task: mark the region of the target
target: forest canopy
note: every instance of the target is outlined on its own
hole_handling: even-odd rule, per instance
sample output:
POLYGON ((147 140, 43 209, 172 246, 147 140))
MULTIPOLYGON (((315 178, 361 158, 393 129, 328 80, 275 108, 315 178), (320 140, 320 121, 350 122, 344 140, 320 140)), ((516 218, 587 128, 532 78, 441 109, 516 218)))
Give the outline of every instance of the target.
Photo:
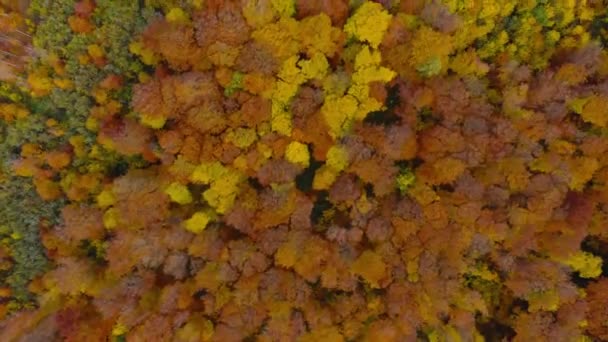
POLYGON ((309 342, 384 341, 517 341, 608 341, 608 3, 600 0, 141 0, 1 0, 0 9, 0 341, 222 341, 296 341, 309 342))

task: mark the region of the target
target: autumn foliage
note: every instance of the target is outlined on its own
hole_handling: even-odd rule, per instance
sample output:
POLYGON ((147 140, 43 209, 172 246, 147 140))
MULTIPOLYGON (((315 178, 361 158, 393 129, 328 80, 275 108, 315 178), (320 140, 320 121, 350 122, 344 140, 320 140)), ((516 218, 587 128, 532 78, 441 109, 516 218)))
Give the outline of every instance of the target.
POLYGON ((12 16, 29 24, 33 45, 41 51, 21 72, 28 85, 5 81, 0 88, 0 190, 23 197, 1 196, 0 220, 0 341, 547 341, 608 341, 608 31, 608 7, 600 1, 487 1, 251 0, 163 1, 57 0, 46 10, 44 1, 33 0, 28 17, 12 16), (39 265, 27 269, 29 250, 40 254, 39 265), (37 212, 17 203, 36 203, 37 212))

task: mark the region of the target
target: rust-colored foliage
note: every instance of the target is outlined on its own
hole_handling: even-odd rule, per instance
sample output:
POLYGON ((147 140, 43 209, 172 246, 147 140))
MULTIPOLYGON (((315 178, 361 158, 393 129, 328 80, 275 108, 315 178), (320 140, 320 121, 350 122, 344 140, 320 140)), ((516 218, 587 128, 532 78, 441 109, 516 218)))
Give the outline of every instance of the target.
MULTIPOLYGON (((23 283, 37 300, 37 307, 19 312, 12 278, 0 283, 0 340, 135 341, 597 341, 608 340, 608 303, 606 269, 608 250, 608 142, 607 137, 608 61, 605 4, 504 1, 477 2, 423 1, 268 0, 144 1, 130 9, 143 16, 136 35, 125 37, 127 29, 101 17, 106 11, 120 17, 127 6, 108 1, 52 2, 65 13, 55 19, 41 9, 42 0, 32 1, 41 25, 33 41, 51 51, 40 54, 16 89, 0 84, 0 188, 18 179, 58 209, 29 222, 39 230, 24 237, 0 216, 0 274, 19 273, 29 260, 9 247, 40 240, 50 264, 23 283), (70 37, 47 37, 54 29, 70 37)), ((20 17, 3 17, 0 23, 10 29, 21 27, 20 17)))

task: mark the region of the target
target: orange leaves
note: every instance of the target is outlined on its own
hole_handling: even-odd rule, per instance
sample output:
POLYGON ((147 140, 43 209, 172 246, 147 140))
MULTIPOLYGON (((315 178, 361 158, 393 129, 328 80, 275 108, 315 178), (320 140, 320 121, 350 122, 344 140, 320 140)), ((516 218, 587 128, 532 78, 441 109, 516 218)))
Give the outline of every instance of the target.
POLYGON ((118 230, 115 236, 109 242, 106 250, 105 257, 108 263, 106 270, 107 274, 111 277, 122 277, 133 271, 133 267, 147 268, 155 268, 161 266, 167 254, 168 247, 163 239, 164 238, 162 230, 156 227, 151 227, 148 231, 118 230))
POLYGON ((64 168, 70 164, 71 160, 71 156, 69 153, 62 151, 52 151, 47 153, 45 157, 46 161, 51 168, 55 170, 60 170, 64 168))
POLYGON ((275 257, 275 263, 282 267, 289 268, 293 268, 295 272, 308 281, 313 282, 317 280, 324 268, 324 263, 329 257, 330 247, 325 241, 313 236, 307 236, 300 233, 296 233, 291 236, 289 240, 281 245, 276 252, 275 257))
MULTIPOLYGON (((148 26, 142 37, 144 46, 149 49, 154 53, 161 56, 175 69, 184 71, 192 68, 205 66, 205 51, 197 45, 194 36, 195 32, 193 28, 187 24, 179 23, 170 23, 163 19, 154 22, 148 26)), ((154 62, 153 58, 150 58, 149 62, 154 62)))
POLYGON ((26 108, 19 106, 15 104, 0 104, 0 119, 1 119, 8 123, 12 123, 16 119, 22 119, 26 117, 30 114, 26 108))
POLYGON ((39 195, 44 199, 48 201, 58 199, 64 191, 68 196, 68 198, 79 201, 85 198, 88 194, 97 184, 98 177, 94 174, 83 176, 78 176, 68 173, 68 174, 61 172, 71 164, 72 158, 72 154, 69 147, 45 152, 41 151, 39 146, 31 144, 25 144, 22 148, 22 153, 23 158, 17 160, 12 163, 12 168, 15 175, 23 177, 34 177, 33 182, 39 195), (73 185, 79 184, 75 182, 84 181, 79 185, 86 185, 77 190, 73 185), (61 182, 56 180, 61 177, 61 182))
POLYGON ((298 256, 298 252, 297 250, 298 246, 292 242, 287 242, 279 247, 275 255, 275 263, 281 267, 290 268, 296 264, 298 256))
POLYGON ((46 275, 45 276, 43 282, 54 285, 49 286, 49 290, 56 287, 61 293, 76 296, 82 293, 92 293, 93 288, 95 285, 97 274, 96 274, 92 264, 86 260, 81 260, 74 258, 63 258, 58 260, 59 266, 54 270, 46 275))
POLYGON ((421 133, 420 140, 420 150, 417 154, 426 159, 427 157, 435 157, 444 153, 449 152, 453 153, 462 151, 465 147, 465 141, 463 136, 457 131, 452 131, 442 126, 435 126, 421 133))
POLYGON ((418 146, 416 133, 407 125, 394 125, 388 128, 376 126, 360 127, 362 128, 357 129, 357 134, 359 134, 380 152, 384 154, 389 158, 395 160, 408 160, 414 158, 417 152, 418 146))
POLYGON ((560 67, 556 75, 556 78, 571 85, 576 85, 584 82, 587 76, 586 71, 583 65, 579 65, 572 63, 566 63, 560 67))
POLYGON ((68 23, 71 29, 76 33, 89 33, 93 31, 94 29, 94 25, 86 18, 79 16, 72 16, 68 18, 68 23))
POLYGON ((196 115, 203 109, 207 109, 205 115, 212 121, 216 116, 218 124, 223 121, 218 117, 222 110, 218 102, 220 95, 219 90, 210 73, 198 73, 192 72, 173 77, 156 78, 146 83, 134 86, 133 104, 134 110, 138 112, 143 123, 153 128, 160 129, 167 119, 180 117, 182 115, 187 115, 186 119, 194 128, 213 127, 215 121, 208 123, 203 122, 199 124, 196 115))
POLYGON ((407 241, 409 237, 416 233, 419 228, 415 222, 409 221, 399 217, 394 217, 391 221, 395 233, 392 238, 394 244, 398 245, 402 245, 407 241))
POLYGON ((52 80, 49 76, 49 69, 44 67, 40 67, 35 70, 29 73, 27 77, 27 82, 32 92, 32 96, 38 97, 48 95, 54 87, 52 80))
POLYGON ((326 341, 327 342, 344 342, 345 340, 343 336, 340 333, 337 327, 324 327, 326 328, 321 328, 314 330, 307 334, 301 337, 300 341, 303 342, 326 341))
POLYGON ((296 193, 295 188, 287 191, 267 191, 262 194, 261 193, 259 205, 262 210, 258 211, 254 222, 254 226, 256 229, 264 229, 288 222, 291 215, 296 208, 296 193))
POLYGON ((68 23, 70 27, 74 32, 79 33, 89 33, 93 31, 95 27, 90 21, 90 17, 96 6, 93 0, 83 0, 74 4, 75 15, 68 17, 68 23))
POLYGON ((510 159, 506 159, 502 161, 499 167, 506 177, 507 182, 511 191, 515 192, 524 190, 528 184, 530 175, 526 168, 523 160, 518 158, 514 158, 510 159))
POLYGON ((25 158, 15 161, 12 165, 13 171, 17 176, 26 177, 31 177, 41 171, 38 167, 39 163, 36 159, 32 158, 25 158))
POLYGON ((103 176, 99 173, 92 173, 78 174, 69 172, 62 177, 61 184, 62 189, 70 200, 78 202, 86 200, 90 194, 94 193, 97 189, 103 176))
POLYGON ((128 335, 128 339, 135 342, 154 341, 169 341, 173 334, 170 320, 167 316, 156 314, 144 320, 144 322, 133 329, 128 335))
POLYGON ((401 340, 402 334, 398 326, 389 320, 383 320, 381 321, 377 321, 372 324, 366 336, 366 341, 374 341, 395 342, 401 340))
POLYGON ((197 287, 214 292, 218 291, 220 287, 228 285, 238 277, 237 273, 228 264, 219 262, 208 262, 196 276, 195 280, 197 287))
POLYGON ((386 158, 378 159, 372 159, 362 160, 354 163, 350 168, 351 171, 356 174, 364 181, 374 185, 374 190, 377 196, 383 196, 388 194, 394 190, 394 178, 398 170, 395 166, 393 166, 390 160, 386 158))
POLYGON ((162 221, 167 218, 169 211, 169 198, 160 187, 158 183, 158 179, 153 170, 135 170, 130 172, 126 175, 115 180, 113 186, 113 191, 117 201, 114 207, 117 211, 119 220, 125 228, 134 229, 141 229, 162 221))
POLYGON ((229 46, 237 47, 245 43, 249 37, 250 29, 243 16, 239 7, 236 2, 226 2, 216 10, 210 9, 199 13, 195 20, 194 25, 196 29, 196 38, 198 43, 201 47, 206 48, 218 42, 220 42, 229 46))
POLYGON ((582 106, 582 110, 580 113, 584 121, 589 122, 593 124, 601 127, 605 127, 608 122, 608 118, 605 111, 608 106, 608 97, 594 95, 589 98, 585 100, 585 104, 582 106))
POLYGON ((114 74, 110 74, 105 78, 101 81, 100 86, 101 88, 109 90, 115 90, 120 89, 123 84, 124 84, 124 80, 122 76, 114 74))
MULTIPOLYGON (((242 104, 241 111, 242 118, 249 126, 254 127, 269 119, 270 119, 271 105, 269 100, 258 96, 254 96, 242 104)), ((245 76, 245 82, 247 82, 247 76, 245 76)), ((247 83, 245 83, 245 87, 247 87, 247 83)), ((250 91, 252 90, 248 89, 250 91)))
MULTIPOLYGON (((64 199, 60 223, 50 230, 45 216, 41 236, 54 268, 30 287, 44 298, 60 294, 58 318, 60 336, 69 341, 119 339, 138 341, 328 341, 477 340, 476 328, 495 321, 513 327, 521 340, 552 334, 550 339, 577 340, 584 331, 592 338, 605 339, 603 279, 589 281, 586 299, 576 278, 599 274, 600 248, 605 241, 608 146, 605 137, 607 99, 603 72, 596 72, 601 48, 572 49, 551 40, 566 28, 583 37, 599 7, 579 6, 574 13, 554 11, 549 3, 536 4, 532 13, 521 4, 480 8, 416 1, 277 0, 142 2, 160 14, 127 47, 138 60, 126 74, 116 74, 115 51, 110 51, 105 29, 93 32, 102 11, 91 0, 77 2, 67 24, 83 40, 82 52, 72 60, 52 53, 27 75, 30 91, 38 100, 56 102, 57 92, 77 91, 72 61, 104 72, 86 96, 91 102, 85 126, 90 132, 73 131, 71 111, 40 120, 43 138, 7 152, 13 175, 32 178, 37 191, 46 200, 64 199), (508 15, 515 26, 534 27, 534 44, 542 42, 539 21, 580 15, 574 26, 557 22, 545 32, 558 51, 544 70, 524 59, 514 60, 509 56, 532 54, 501 18, 508 15), (132 86, 131 104, 124 103, 132 86)), ((10 141, 16 139, 10 130, 41 116, 39 108, 1 103, 0 113, 10 141)), ((0 226, 3 241, 19 243, 21 236, 0 226)), ((5 261, 20 255, 7 248, 0 255, 5 261)), ((17 292, 0 293, 1 301, 17 292)))
MULTIPOLYGON (((424 218, 428 225, 424 225, 427 229, 422 232, 428 234, 435 234, 435 232, 427 228, 431 227, 437 229, 445 228, 449 221, 448 215, 445 206, 440 202, 433 202, 423 208, 423 212, 424 218)), ((420 238, 424 241, 425 238, 432 238, 432 236, 421 235, 420 238)))
POLYGON ((359 276, 368 283, 370 287, 375 288, 383 287, 383 282, 387 280, 388 275, 387 266, 381 256, 372 251, 367 250, 363 252, 351 266, 351 271, 355 274, 359 276))
POLYGON ((35 178, 33 181, 37 191, 41 198, 47 201, 58 199, 62 195, 59 184, 48 179, 40 178, 35 178))
POLYGON ((598 170, 599 166, 598 160, 594 158, 583 157, 574 158, 569 161, 570 173, 570 180, 569 185, 571 189, 581 191, 586 183, 592 179, 594 173, 598 170))
POLYGON ((445 184, 454 182, 464 171, 466 167, 465 163, 455 158, 447 157, 448 158, 443 158, 431 163, 424 163, 417 171, 417 177, 431 184, 445 184))
POLYGON ((159 144, 163 150, 167 153, 173 154, 177 154, 181 149, 184 143, 183 139, 184 139, 183 135, 177 130, 164 130, 157 133, 157 139, 159 144))

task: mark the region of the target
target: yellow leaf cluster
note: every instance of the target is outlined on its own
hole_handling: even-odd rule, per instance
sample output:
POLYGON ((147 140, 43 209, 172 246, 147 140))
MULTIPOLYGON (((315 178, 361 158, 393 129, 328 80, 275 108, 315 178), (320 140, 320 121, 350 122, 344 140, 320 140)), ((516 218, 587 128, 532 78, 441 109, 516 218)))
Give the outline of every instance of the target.
POLYGON ((178 182, 173 182, 165 189, 165 193, 169 195, 169 196, 173 202, 184 205, 192 202, 193 200, 192 196, 187 186, 182 184, 178 182))
POLYGON ((365 42, 374 48, 377 48, 381 43, 391 21, 392 17, 384 8, 381 4, 374 2, 366 2, 362 4, 348 20, 344 27, 344 32, 351 36, 356 38, 360 41, 365 42))
POLYGON ((175 7, 177 8, 173 8, 166 14, 166 18, 168 22, 179 23, 187 23, 189 20, 189 16, 180 8, 175 7))
POLYGON ((449 61, 448 57, 453 49, 453 45, 451 37, 438 32, 427 26, 422 26, 415 34, 412 42, 410 64, 423 76, 427 77, 437 75, 446 70, 449 61))
POLYGON ((300 60, 297 55, 291 56, 285 60, 278 75, 279 81, 275 83, 275 87, 272 94, 271 121, 272 130, 286 136, 290 136, 292 129, 291 113, 289 108, 292 98, 296 95, 300 85, 311 79, 322 79, 326 75, 329 65, 324 55, 320 53, 315 53, 310 60, 300 60))
POLYGON ((565 260, 562 261, 580 274, 579 275, 583 278, 595 278, 601 275, 602 271, 602 258, 594 255, 588 252, 578 251, 565 260))
POLYGON ((287 147, 285 152, 285 156, 286 160, 294 164, 300 165, 305 168, 309 166, 310 154, 307 145, 296 141, 292 141, 287 147))
POLYGON ((282 61, 292 56, 297 55, 300 49, 300 43, 298 38, 299 24, 295 19, 283 17, 276 22, 265 25, 252 33, 251 37, 256 41, 267 47, 273 54, 276 58, 282 61))
POLYGON ((191 182, 209 185, 211 186, 203 193, 203 197, 208 203, 212 207, 219 213, 223 214, 231 208, 239 191, 239 186, 244 177, 238 171, 229 168, 216 161, 217 162, 204 163, 196 167, 190 177, 191 182))
POLYGON ((247 148, 253 144, 257 139, 257 134, 255 130, 250 128, 242 128, 240 127, 230 131, 227 135, 226 133, 225 140, 231 143, 236 146, 243 149, 247 148))
POLYGON ((158 129, 162 128, 165 124, 166 122, 166 118, 162 116, 154 116, 146 114, 142 114, 141 116, 140 114, 140 122, 145 125, 149 127, 154 129, 158 129))
POLYGON ((202 232, 207 226, 211 222, 215 219, 215 215, 209 209, 204 211, 200 211, 193 214, 192 217, 185 221, 184 222, 184 227, 189 231, 193 233, 198 234, 202 232))
POLYGON ((328 189, 335 181, 337 177, 349 164, 349 158, 348 151, 343 146, 337 145, 333 145, 328 151, 326 157, 326 163, 316 171, 313 181, 313 188, 317 190, 323 190, 328 189))
POLYGON ((103 217, 103 221, 104 227, 108 229, 112 229, 117 227, 119 222, 119 218, 117 209, 113 208, 109 208, 104 214, 103 217))
POLYGON ((337 41, 342 34, 341 30, 332 26, 331 19, 325 13, 321 13, 315 16, 311 16, 307 17, 300 22, 299 34, 303 48, 306 52, 308 56, 312 56, 317 53, 321 53, 329 57, 333 56, 336 52, 338 46, 337 41))
POLYGON ((97 205, 101 208, 105 208, 114 205, 116 201, 116 198, 111 189, 105 189, 98 194, 96 198, 97 202, 97 205))
POLYGON ((326 98, 322 108, 322 113, 329 128, 329 134, 334 138, 338 138, 343 136, 349 132, 353 124, 357 120, 363 120, 368 113, 381 109, 383 104, 369 95, 369 84, 372 82, 381 82, 386 83, 392 80, 396 76, 395 72, 387 68, 381 66, 381 53, 377 50, 372 50, 367 46, 363 46, 359 51, 355 57, 355 70, 352 76, 352 82, 345 95, 332 94, 326 92, 326 98))
POLYGON ((349 157, 348 152, 343 146, 339 145, 333 145, 328 151, 326 157, 326 165, 337 172, 344 170, 348 165, 349 161, 349 157))

